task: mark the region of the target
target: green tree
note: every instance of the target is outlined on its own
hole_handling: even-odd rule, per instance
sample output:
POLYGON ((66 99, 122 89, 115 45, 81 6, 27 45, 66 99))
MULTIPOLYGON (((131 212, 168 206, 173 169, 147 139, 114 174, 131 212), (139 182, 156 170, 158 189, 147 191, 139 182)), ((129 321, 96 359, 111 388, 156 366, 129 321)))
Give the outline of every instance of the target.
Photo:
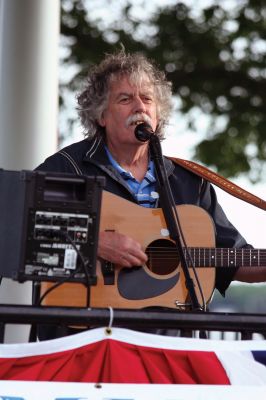
POLYGON ((127 51, 141 51, 156 61, 165 71, 173 84, 174 93, 178 100, 178 111, 187 116, 188 127, 196 130, 195 109, 199 110, 209 117, 209 126, 205 137, 195 148, 194 158, 216 169, 225 176, 234 177, 244 172, 252 181, 261 180, 266 157, 266 8, 264 0, 241 0, 231 3, 231 9, 224 8, 223 3, 216 1, 211 5, 202 9, 190 7, 183 2, 177 0, 175 4, 167 7, 154 7, 153 12, 144 11, 146 2, 142 3, 143 13, 136 13, 135 8, 140 6, 139 2, 127 1, 119 8, 116 2, 73 0, 75 1, 62 0, 62 21, 61 26, 62 40, 67 50, 63 62, 78 66, 73 80, 62 85, 62 94, 65 86, 74 91, 80 87, 80 77, 84 78, 90 64, 99 62, 104 53, 112 51, 122 42, 127 51), (92 10, 105 6, 106 16, 114 14, 118 17, 106 22, 104 18, 92 18, 92 10))

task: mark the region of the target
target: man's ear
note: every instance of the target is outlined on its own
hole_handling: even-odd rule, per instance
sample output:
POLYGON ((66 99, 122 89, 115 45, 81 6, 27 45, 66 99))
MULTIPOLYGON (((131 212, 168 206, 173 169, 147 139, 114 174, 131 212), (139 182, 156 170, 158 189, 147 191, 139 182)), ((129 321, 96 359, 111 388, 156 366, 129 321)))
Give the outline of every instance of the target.
POLYGON ((97 121, 98 123, 101 127, 105 127, 106 125, 104 114, 103 112, 101 116, 97 121))

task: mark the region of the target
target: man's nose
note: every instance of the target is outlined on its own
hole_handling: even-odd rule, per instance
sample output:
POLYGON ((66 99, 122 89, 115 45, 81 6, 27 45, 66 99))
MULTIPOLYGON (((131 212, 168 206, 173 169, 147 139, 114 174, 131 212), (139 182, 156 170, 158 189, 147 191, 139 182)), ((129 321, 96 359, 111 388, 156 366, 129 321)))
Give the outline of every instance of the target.
POLYGON ((146 106, 142 99, 140 98, 142 97, 136 96, 134 99, 134 112, 146 112, 146 106))

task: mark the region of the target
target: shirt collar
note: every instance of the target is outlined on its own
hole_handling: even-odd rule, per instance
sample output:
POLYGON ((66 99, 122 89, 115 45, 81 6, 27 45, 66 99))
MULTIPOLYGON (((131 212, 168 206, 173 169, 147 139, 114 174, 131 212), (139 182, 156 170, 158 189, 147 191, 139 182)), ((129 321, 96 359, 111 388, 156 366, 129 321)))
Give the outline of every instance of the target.
MULTIPOLYGON (((119 165, 115 159, 113 157, 107 146, 105 144, 105 149, 110 162, 115 169, 123 176, 129 177, 133 179, 135 179, 131 172, 127 171, 119 165)), ((157 179, 155 179, 154 167, 154 163, 150 158, 148 165, 148 167, 146 175, 151 182, 153 182, 157 179)))

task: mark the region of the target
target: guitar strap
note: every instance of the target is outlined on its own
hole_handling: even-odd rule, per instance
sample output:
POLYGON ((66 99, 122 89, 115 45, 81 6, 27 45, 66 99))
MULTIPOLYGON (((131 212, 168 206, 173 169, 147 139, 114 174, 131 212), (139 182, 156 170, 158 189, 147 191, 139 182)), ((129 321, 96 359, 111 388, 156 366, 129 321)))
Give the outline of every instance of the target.
POLYGON ((266 201, 256 196, 242 188, 233 183, 220 175, 197 163, 183 159, 170 157, 167 157, 168 159, 190 171, 204 179, 216 185, 225 191, 234 196, 259 208, 266 210, 266 201))
MULTIPOLYGON (((266 201, 254 195, 233 183, 220 175, 197 163, 183 159, 170 157, 167 157, 168 159, 190 171, 204 179, 216 185, 225 191, 234 196, 255 206, 264 210, 266 210, 266 201)), ((75 161, 69 154, 63 151, 58 152, 65 157, 71 162, 75 169, 78 175, 82 173, 75 161)))

